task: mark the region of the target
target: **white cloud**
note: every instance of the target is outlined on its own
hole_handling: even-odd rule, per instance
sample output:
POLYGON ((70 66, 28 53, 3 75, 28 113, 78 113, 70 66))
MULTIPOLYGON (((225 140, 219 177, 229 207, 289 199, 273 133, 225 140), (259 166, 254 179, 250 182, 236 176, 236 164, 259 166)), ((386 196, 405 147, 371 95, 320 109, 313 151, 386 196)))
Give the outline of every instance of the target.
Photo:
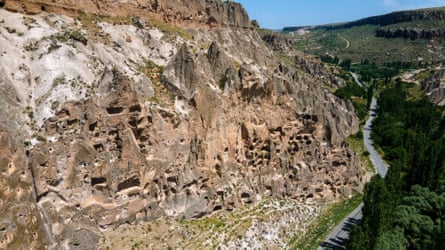
POLYGON ((383 6, 384 6, 389 9, 399 9, 401 7, 399 3, 398 4, 397 0, 383 0, 383 6))

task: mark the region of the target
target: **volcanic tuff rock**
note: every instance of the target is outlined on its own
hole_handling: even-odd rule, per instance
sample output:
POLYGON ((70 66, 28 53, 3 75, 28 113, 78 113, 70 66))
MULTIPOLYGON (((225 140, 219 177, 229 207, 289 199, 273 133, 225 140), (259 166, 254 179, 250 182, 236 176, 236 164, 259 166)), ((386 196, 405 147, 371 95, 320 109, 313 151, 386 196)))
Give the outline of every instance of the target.
POLYGON ((275 33, 276 32, 271 33, 267 33, 262 35, 262 39, 274 49, 284 51, 291 50, 294 48, 293 41, 292 37, 289 36, 285 34, 275 33))
POLYGON ((414 40, 419 39, 437 40, 441 40, 445 38, 445 29, 440 28, 427 30, 423 29, 400 28, 395 29, 379 28, 376 32, 376 36, 378 37, 393 38, 401 38, 414 40))
POLYGON ((428 98, 431 102, 441 106, 445 106, 445 70, 442 69, 437 72, 430 77, 422 81, 422 86, 425 90, 428 98))
MULTIPOLYGON (((357 156, 350 149, 345 138, 358 130, 358 121, 351 104, 337 98, 321 86, 334 86, 340 83, 315 62, 300 55, 293 55, 282 62, 263 42, 255 30, 246 29, 245 12, 237 4, 214 1, 175 1, 177 10, 199 11, 202 6, 215 6, 202 13, 213 13, 218 28, 208 30, 194 29, 185 30, 176 26, 151 26, 141 17, 135 25, 113 24, 99 18, 92 28, 69 17, 47 13, 31 16, 0 10, 0 77, 1 153, 1 191, 0 211, 3 216, 0 244, 14 246, 46 243, 54 247, 69 247, 75 249, 95 248, 101 233, 126 223, 149 221, 165 216, 180 218, 197 218, 215 211, 232 210, 246 204, 256 204, 268 197, 289 198, 299 201, 331 201, 362 190, 361 169, 357 156), (91 29, 99 32, 104 40, 95 40, 91 29)), ((37 8, 72 14, 76 7, 67 8, 68 1, 52 3, 48 1, 3 1, 4 6, 10 8, 24 2, 27 11, 37 8)), ((138 8, 135 1, 104 7, 97 1, 86 1, 94 14, 105 10, 114 15, 127 14, 138 8)), ((165 20, 168 1, 162 1, 159 14, 165 20)))
POLYGON ((102 15, 121 16, 131 15, 158 19, 168 23, 175 23, 190 27, 216 27, 214 26, 245 28, 252 28, 248 15, 240 4, 229 1, 223 2, 215 0, 195 0, 191 1, 185 0, 137 0, 139 1, 92 0, 0 0, 0 5, 9 10, 29 14, 38 14, 47 11, 72 16, 78 16, 79 14, 86 13, 102 15))
POLYGON ((2 174, 0 178, 0 211, 1 215, 0 222, 0 249, 18 249, 22 246, 27 246, 30 248, 39 249, 43 247, 47 239, 44 229, 44 225, 35 202, 35 192, 33 186, 33 173, 27 166, 27 159, 23 145, 19 144, 12 138, 10 134, 0 129, 0 170, 2 174))

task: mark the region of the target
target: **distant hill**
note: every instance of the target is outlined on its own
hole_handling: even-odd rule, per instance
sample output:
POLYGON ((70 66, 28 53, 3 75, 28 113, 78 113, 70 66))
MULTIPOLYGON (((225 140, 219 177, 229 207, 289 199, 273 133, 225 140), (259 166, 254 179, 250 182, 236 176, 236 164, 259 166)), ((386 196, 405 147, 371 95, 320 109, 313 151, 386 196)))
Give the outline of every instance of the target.
POLYGON ((296 47, 308 53, 323 56, 337 57, 342 60, 348 58, 355 62, 366 60, 380 64, 395 62, 407 62, 417 65, 435 63, 445 60, 443 42, 445 38, 445 7, 434 8, 395 12, 384 15, 370 17, 351 22, 331 24, 316 26, 284 27, 283 32, 292 34, 295 38, 296 47))
MULTIPOLYGON (((316 29, 337 29, 350 28, 355 26, 368 25, 373 25, 386 26, 394 24, 417 22, 426 21, 430 21, 445 20, 445 7, 438 8, 433 8, 414 10, 393 12, 388 14, 378 16, 374 16, 365 18, 350 22, 342 23, 329 24, 325 25, 313 26, 315 30, 316 29)), ((295 27, 286 27, 282 30, 285 32, 290 32, 295 31, 299 29, 309 27, 307 26, 297 26, 295 27)))

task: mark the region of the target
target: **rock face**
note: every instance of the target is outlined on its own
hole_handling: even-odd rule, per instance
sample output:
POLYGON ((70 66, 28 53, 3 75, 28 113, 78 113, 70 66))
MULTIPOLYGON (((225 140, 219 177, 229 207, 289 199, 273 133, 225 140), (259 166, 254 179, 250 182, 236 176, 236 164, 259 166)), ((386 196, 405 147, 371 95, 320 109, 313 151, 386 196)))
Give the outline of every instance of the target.
POLYGON ((252 28, 248 15, 240 4, 229 1, 223 2, 220 1, 198 0, 187 1, 183 0, 162 0, 115 1, 111 0, 98 1, 94 0, 0 0, 0 5, 8 10, 20 12, 28 14, 38 14, 45 11, 72 16, 77 16, 82 13, 117 16, 126 16, 128 15, 155 18, 168 23, 175 23, 191 27, 222 27, 252 28))
POLYGON ((0 178, 0 212, 1 216, 0 223, 0 249, 18 249, 23 246, 36 249, 42 249, 48 237, 45 233, 44 226, 37 207, 35 203, 35 193, 33 187, 34 176, 31 170, 27 167, 28 163, 23 146, 17 144, 7 131, 0 129, 0 170, 2 174, 0 178))
POLYGON ((294 49, 293 39, 290 37, 286 35, 277 33, 270 33, 262 35, 262 39, 274 49, 276 50, 280 50, 285 51, 294 49))
MULTIPOLYGON (((99 20, 93 28, 101 31, 108 42, 94 40, 91 36, 92 27, 80 24, 72 18, 46 13, 31 17, 0 10, 0 46, 1 94, 1 126, 2 174, 0 179, 4 192, 23 193, 17 202, 10 193, 1 197, 0 209, 4 219, 3 244, 14 247, 14 239, 26 246, 42 244, 56 248, 88 249, 96 247, 101 233, 127 223, 151 221, 164 216, 179 218, 196 218, 220 210, 230 211, 243 205, 258 203, 266 198, 289 198, 298 201, 329 201, 350 195, 362 189, 361 170, 357 155, 351 152, 345 137, 358 131, 358 121, 351 104, 338 99, 321 86, 335 86, 338 82, 318 64, 302 56, 294 55, 282 63, 265 44, 254 30, 244 30, 245 13, 239 5, 214 1, 195 1, 198 6, 217 6, 207 11, 224 25, 210 30, 191 29, 179 32, 149 26, 142 17, 139 25, 115 25, 99 20), (14 204, 28 209, 14 218, 14 204), (20 233, 21 224, 28 225, 26 233, 20 233), (20 191, 13 183, 22 183, 20 191), (190 36, 180 36, 188 31, 190 36)), ((20 3, 31 7, 48 1, 3 1, 4 6, 10 9, 20 3)), ((111 14, 127 14, 137 6, 131 1, 127 10, 105 5, 111 14)), ((175 8, 190 8, 192 12, 200 9, 188 1, 175 1, 175 8)), ((68 5, 68 0, 42 6, 48 9, 68 5)), ((168 1, 155 5, 164 11, 168 1)), ((95 8, 104 11, 98 3, 95 8)))
POLYGON ((441 40, 445 38, 445 29, 441 29, 441 28, 429 30, 417 29, 409 29, 405 28, 393 29, 379 28, 376 32, 376 36, 378 37, 393 38, 401 38, 414 40, 419 39, 437 40, 441 40))
POLYGON ((430 77, 426 79, 421 83, 426 92, 428 98, 431 102, 436 104, 440 106, 445 106, 445 70, 440 70, 430 77))

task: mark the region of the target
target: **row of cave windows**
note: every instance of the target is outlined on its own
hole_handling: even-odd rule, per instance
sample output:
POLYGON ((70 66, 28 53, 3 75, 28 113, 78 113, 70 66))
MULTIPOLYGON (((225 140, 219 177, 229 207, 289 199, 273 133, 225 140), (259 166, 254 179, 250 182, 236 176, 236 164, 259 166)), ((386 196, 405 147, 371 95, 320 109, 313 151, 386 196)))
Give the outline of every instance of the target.
MULTIPOLYGON (((5 4, 5 2, 0 2, 0 8, 4 8, 5 4)), ((46 7, 45 6, 41 6, 41 10, 44 11, 46 11, 46 7)), ((22 5, 23 12, 24 10, 26 13, 26 5, 22 5)))

